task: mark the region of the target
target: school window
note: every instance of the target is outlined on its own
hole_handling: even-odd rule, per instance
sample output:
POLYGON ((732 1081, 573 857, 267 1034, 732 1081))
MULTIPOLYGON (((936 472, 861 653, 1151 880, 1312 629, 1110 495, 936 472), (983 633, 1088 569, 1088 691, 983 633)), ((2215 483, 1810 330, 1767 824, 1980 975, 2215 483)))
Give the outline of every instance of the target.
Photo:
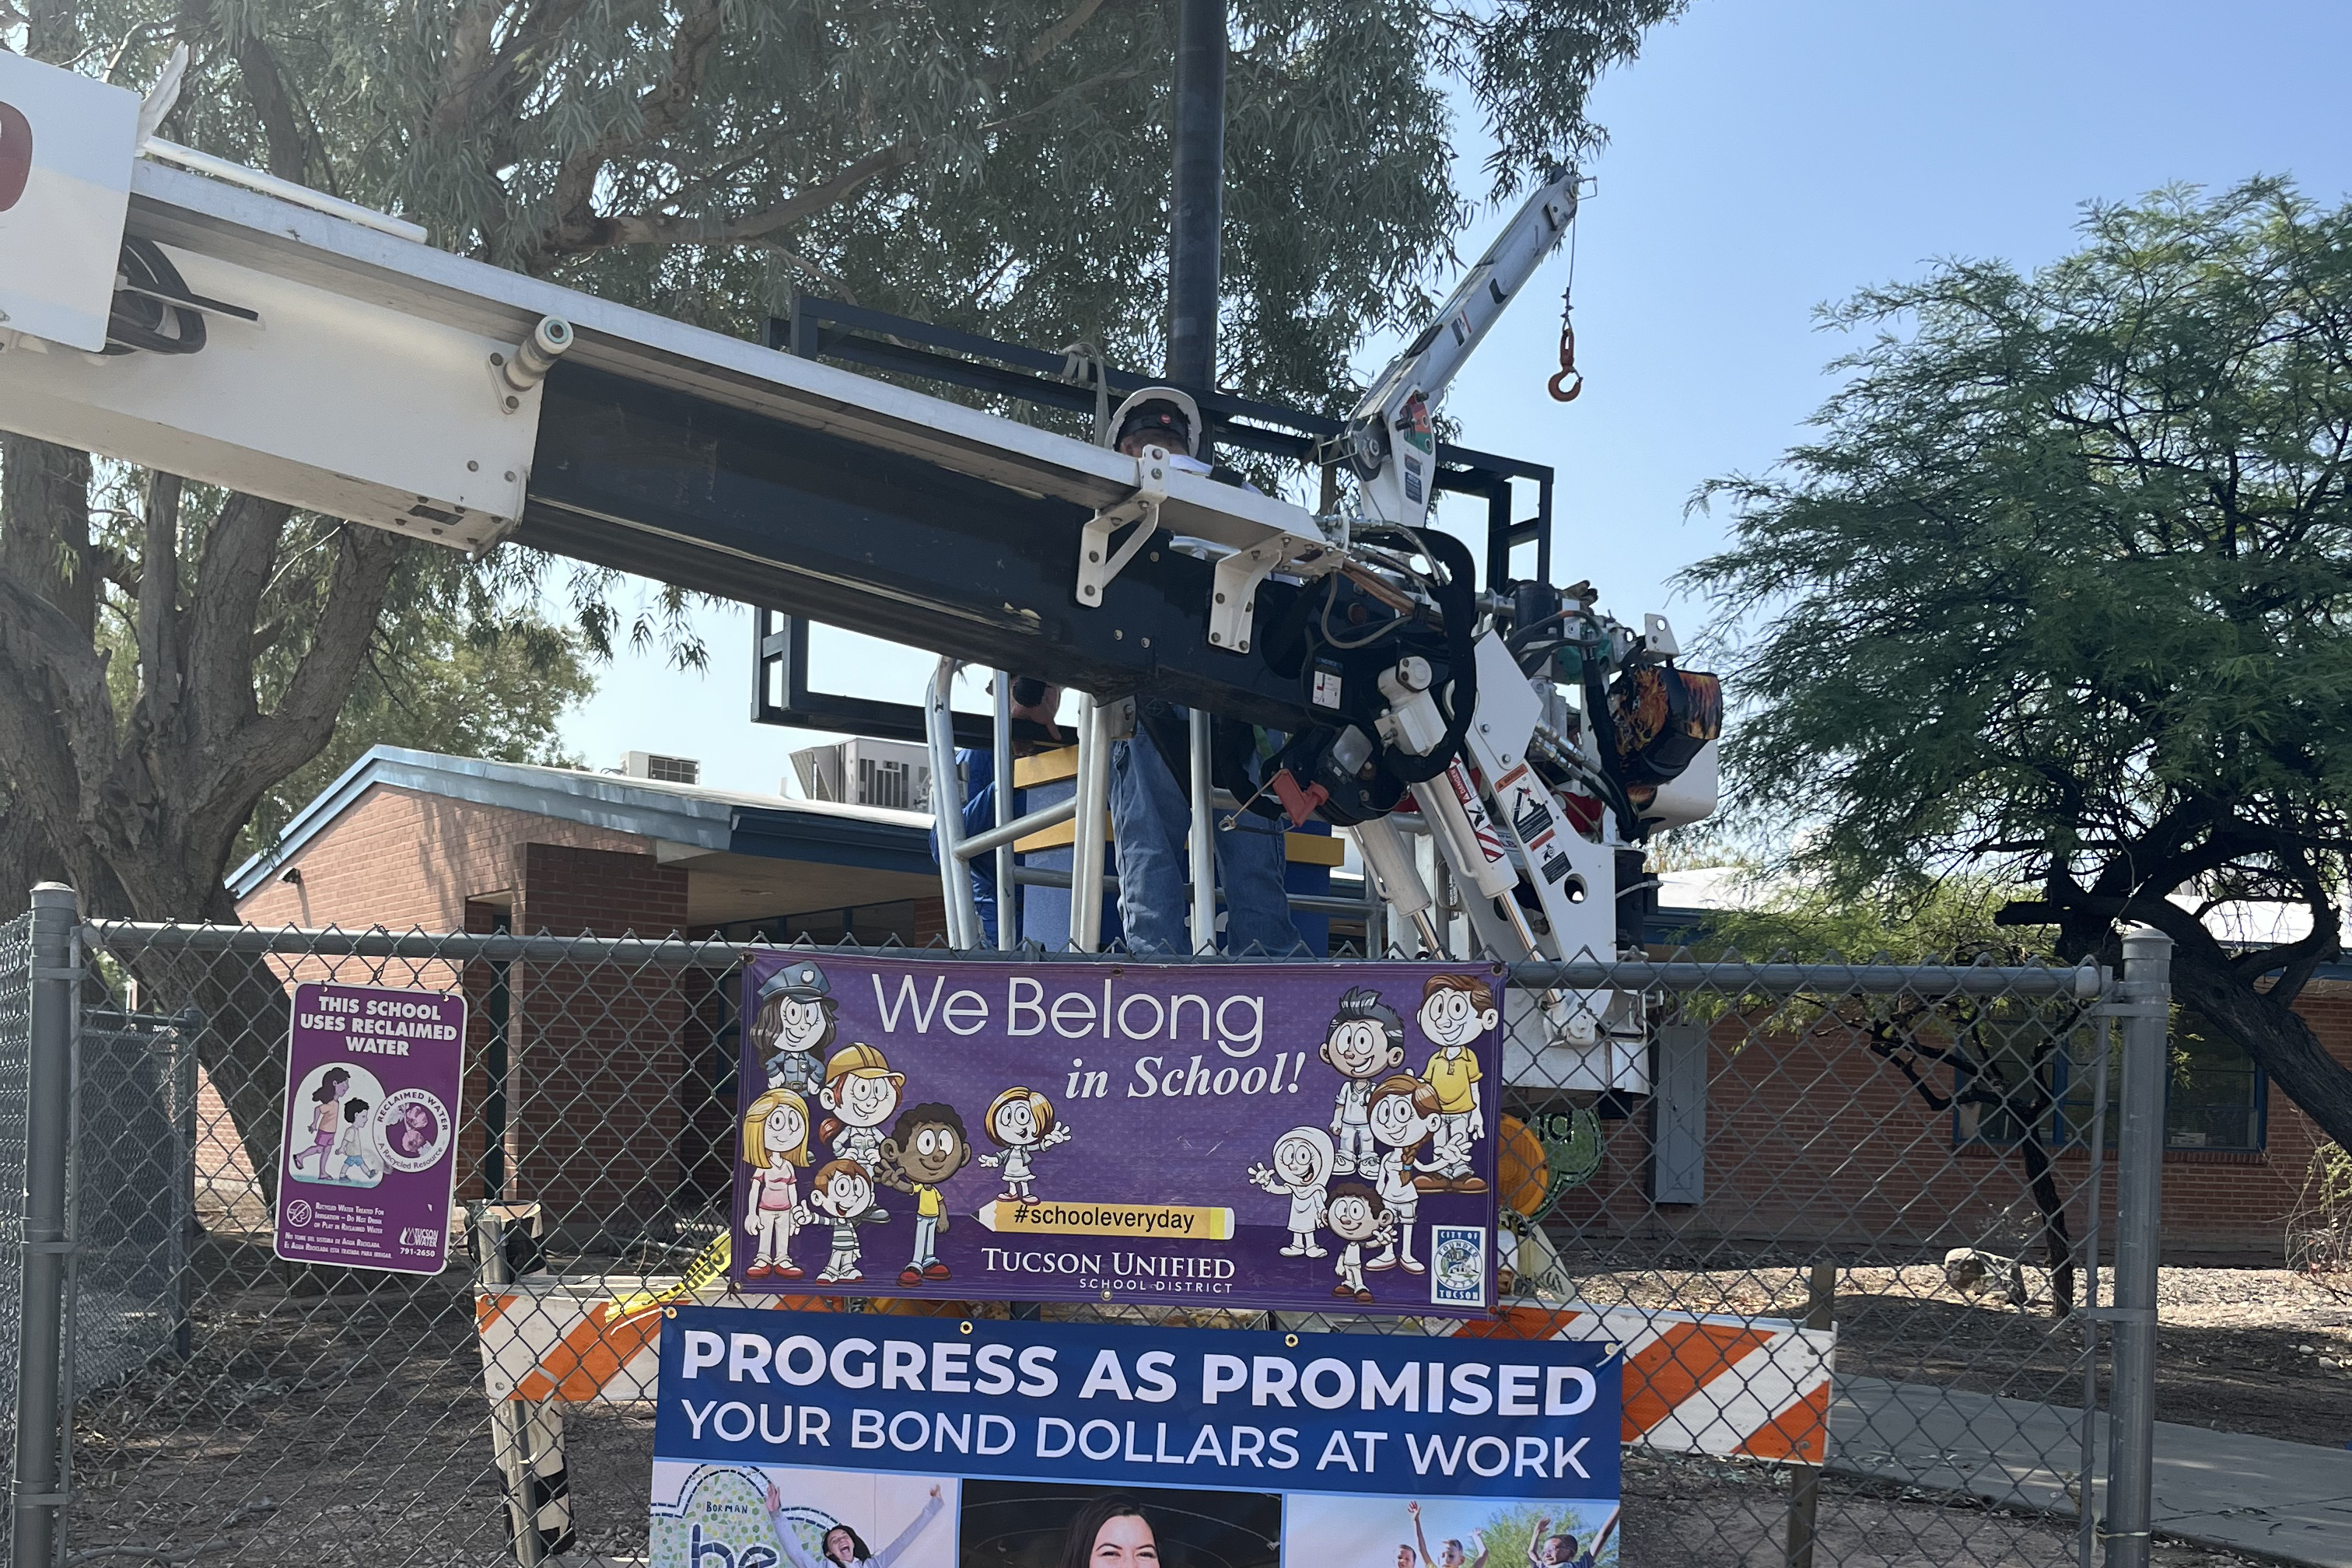
MULTIPOLYGON (((2021 1142, 2029 1122, 2042 1126, 2043 1139, 2054 1148, 2087 1142, 2096 1085, 2077 1054, 2005 1042, 1988 1049, 1979 1066, 1955 1068, 1954 1142, 2011 1147, 2021 1142)), ((2167 1148, 2259 1152, 2266 1144, 2267 1079, 2242 1049, 2185 1009, 2175 1016, 2167 1100, 2167 1148)), ((2112 1045, 2103 1147, 2115 1150, 2119 1131, 2120 1044, 2112 1045)))

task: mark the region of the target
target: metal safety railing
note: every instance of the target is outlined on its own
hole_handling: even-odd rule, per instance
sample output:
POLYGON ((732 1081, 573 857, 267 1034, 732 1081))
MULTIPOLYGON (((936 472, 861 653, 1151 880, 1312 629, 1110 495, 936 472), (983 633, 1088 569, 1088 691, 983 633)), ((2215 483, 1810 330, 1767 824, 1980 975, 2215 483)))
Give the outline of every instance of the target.
MULTIPOLYGON (((1118 889, 1099 831, 1075 831, 1070 870, 1017 865, 1014 845, 1065 822, 1101 823, 1109 811, 1108 780, 1115 707, 1081 693, 1077 716, 1076 782, 1069 796, 1013 817, 1011 673, 994 671, 993 754, 996 760, 992 826, 977 833, 965 833, 950 694, 961 662, 943 657, 925 689, 926 742, 933 780, 959 781, 948 786, 934 785, 934 820, 949 945, 965 952, 988 945, 969 869, 985 857, 1000 896, 996 949, 1012 952, 1023 945, 1016 922, 1007 917, 1015 900, 1004 890, 1027 885, 1071 892, 1067 942, 1075 952, 1092 952, 1102 947, 1102 900, 1118 889)), ((1210 715, 1197 709, 1188 713, 1188 929, 1193 953, 1216 952, 1217 879, 1213 847, 1218 800, 1210 774, 1210 715)), ((1293 892, 1286 896, 1293 910, 1363 919, 1367 951, 1379 950, 1384 907, 1370 876, 1360 897, 1348 898, 1293 892)))

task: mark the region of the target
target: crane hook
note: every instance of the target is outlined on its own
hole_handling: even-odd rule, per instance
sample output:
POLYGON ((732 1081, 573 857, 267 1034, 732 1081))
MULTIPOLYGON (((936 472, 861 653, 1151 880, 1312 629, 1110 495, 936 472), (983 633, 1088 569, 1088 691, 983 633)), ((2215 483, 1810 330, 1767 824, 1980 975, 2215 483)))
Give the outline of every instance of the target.
POLYGON ((1560 370, 1547 382, 1547 391, 1555 401, 1564 404, 1575 401, 1583 389, 1583 376, 1575 364, 1575 340, 1571 322, 1564 307, 1559 353, 1560 370), (1563 390, 1563 385, 1572 376, 1575 383, 1563 390))

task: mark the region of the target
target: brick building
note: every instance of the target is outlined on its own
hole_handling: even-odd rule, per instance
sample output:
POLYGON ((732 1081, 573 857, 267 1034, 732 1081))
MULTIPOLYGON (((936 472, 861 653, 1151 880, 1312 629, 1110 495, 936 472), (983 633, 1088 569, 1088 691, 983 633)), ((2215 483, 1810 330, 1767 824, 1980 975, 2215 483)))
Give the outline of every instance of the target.
MULTIPOLYGON (((278 846, 231 874, 240 918, 257 926, 712 938, 727 942, 842 942, 930 946, 944 928, 929 813, 737 792, 692 784, 375 747, 290 821, 278 846)), ((520 961, 498 965, 392 962, 371 973, 382 984, 465 990, 469 1001, 468 1137, 460 1144, 459 1196, 536 1200, 573 1228, 634 1222, 712 1200, 728 1182, 736 1045, 732 1004, 710 972, 520 961)), ((1290 848, 1296 890, 1327 895, 1339 841, 1294 833, 1290 848)), ((1068 788, 1075 767, 1067 752, 1023 760, 1015 776, 1034 805, 1068 788)), ((1028 864, 1066 870, 1074 828, 1068 823, 1021 841, 1028 864)), ((1032 933, 1066 925, 1067 893, 1038 888, 1024 905, 1032 933)), ((205 1184, 236 1190, 214 1167, 243 1163, 232 1139, 206 1139, 205 1184)), ((314 960, 286 968, 289 980, 329 978, 327 965, 314 960)), ((1301 920, 1311 939, 1328 940, 1328 916, 1301 920)), ((226 1111, 212 1099, 206 1119, 225 1127, 226 1111)))
MULTIPOLYGON (((813 940, 930 943, 942 924, 927 815, 377 748, 295 818, 274 854, 242 866, 231 879, 243 917, 257 925, 719 937, 730 942, 813 940)), ((1728 1017, 1662 1041, 1658 1096, 1605 1122, 1608 1156, 1601 1175, 1567 1201, 1567 1216, 1599 1232, 1639 1230, 1787 1244, 1853 1234, 1983 1237, 2021 1202, 2016 1130, 1965 1108, 1939 1110, 1851 1042, 1728 1017), (1664 1183, 1653 1144, 1665 1121, 1697 1130, 1698 1158, 1664 1183), (1926 1184, 1876 1179, 1906 1164, 1937 1173, 1926 1184)), ((384 984, 465 988, 471 1003, 468 1141, 459 1194, 536 1199, 575 1232, 710 1202, 727 1181, 734 1052, 731 1004, 708 973, 518 963, 501 966, 390 965, 384 984)), ((2189 1035, 2177 1041, 2165 1172, 2168 1249, 2175 1258, 2274 1263, 2315 1146, 2316 1130, 2231 1047, 2189 1035)), ((2339 1058, 2352 1064, 2352 978, 2316 982, 2301 1006, 2339 1058)), ((2084 1113, 2076 1106, 2043 1130, 2067 1190, 2080 1186, 2084 1113)), ((1330 892, 1333 841, 1297 842, 1293 878, 1330 892)), ((1069 827, 1024 842, 1032 864, 1049 865, 1067 852, 1069 827)), ((1067 760, 1024 763, 1033 798, 1062 780, 1067 760)), ((1704 910, 1659 910, 1654 939, 1704 922, 1704 910)), ((1049 926, 1064 919, 1063 894, 1045 911, 1049 926)))

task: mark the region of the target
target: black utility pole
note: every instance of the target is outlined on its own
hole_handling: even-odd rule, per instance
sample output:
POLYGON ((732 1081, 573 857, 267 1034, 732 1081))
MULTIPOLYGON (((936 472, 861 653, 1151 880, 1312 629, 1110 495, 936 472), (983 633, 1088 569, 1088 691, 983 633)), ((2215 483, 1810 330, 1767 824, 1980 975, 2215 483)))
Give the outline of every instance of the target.
POLYGON ((1176 0, 1177 15, 1167 374, 1173 383, 1198 393, 1216 386, 1216 342, 1221 278, 1220 247, 1227 36, 1227 0, 1176 0))

